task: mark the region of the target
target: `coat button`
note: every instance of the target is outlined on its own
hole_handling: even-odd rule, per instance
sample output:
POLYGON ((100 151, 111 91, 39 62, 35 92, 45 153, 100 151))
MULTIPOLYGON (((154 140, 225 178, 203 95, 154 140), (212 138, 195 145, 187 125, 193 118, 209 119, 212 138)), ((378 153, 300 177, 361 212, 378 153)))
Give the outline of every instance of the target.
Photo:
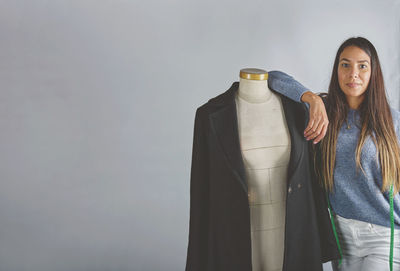
POLYGON ((288 192, 289 193, 293 192, 292 191, 292 189, 289 185, 288 192))

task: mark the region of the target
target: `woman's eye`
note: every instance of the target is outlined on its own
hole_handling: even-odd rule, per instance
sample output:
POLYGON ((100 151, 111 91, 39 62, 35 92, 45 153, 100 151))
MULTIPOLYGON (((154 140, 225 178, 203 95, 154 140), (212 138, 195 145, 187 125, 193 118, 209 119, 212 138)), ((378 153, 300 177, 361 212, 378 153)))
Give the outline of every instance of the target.
POLYGON ((366 69, 367 67, 367 65, 363 64, 361 64, 360 67, 362 69, 366 69))
POLYGON ((342 63, 341 66, 344 67, 348 67, 350 65, 347 63, 342 63))

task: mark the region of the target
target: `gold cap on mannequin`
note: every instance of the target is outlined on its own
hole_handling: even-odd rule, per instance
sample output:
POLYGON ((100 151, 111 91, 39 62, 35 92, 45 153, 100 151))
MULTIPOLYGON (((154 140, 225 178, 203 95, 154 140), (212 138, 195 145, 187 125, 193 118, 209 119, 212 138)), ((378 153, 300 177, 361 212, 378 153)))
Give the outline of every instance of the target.
POLYGON ((252 68, 247 68, 245 69, 241 69, 240 72, 240 78, 251 80, 267 80, 268 78, 268 72, 264 70, 260 69, 252 68))

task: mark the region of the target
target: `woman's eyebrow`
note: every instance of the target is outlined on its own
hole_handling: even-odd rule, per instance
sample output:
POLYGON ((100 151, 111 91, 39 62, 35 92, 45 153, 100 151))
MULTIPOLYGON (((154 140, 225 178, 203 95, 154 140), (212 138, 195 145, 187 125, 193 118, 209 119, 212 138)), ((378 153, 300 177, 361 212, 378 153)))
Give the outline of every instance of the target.
MULTIPOLYGON (((367 60, 361 60, 356 62, 361 63, 365 63, 363 62, 369 63, 369 61, 367 60)), ((350 62, 350 60, 346 58, 342 58, 342 59, 339 60, 341 61, 345 61, 350 62)))

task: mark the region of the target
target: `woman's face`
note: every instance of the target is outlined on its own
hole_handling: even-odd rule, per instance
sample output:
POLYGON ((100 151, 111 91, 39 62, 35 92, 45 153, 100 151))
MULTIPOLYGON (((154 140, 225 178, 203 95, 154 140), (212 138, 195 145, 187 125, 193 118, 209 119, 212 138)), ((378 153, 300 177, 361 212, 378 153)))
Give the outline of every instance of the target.
POLYGON ((364 98, 364 94, 368 86, 370 80, 371 74, 371 61, 369 56, 361 49, 355 46, 349 46, 344 49, 340 55, 339 60, 338 71, 338 75, 339 85, 341 89, 345 95, 350 108, 357 109, 359 105, 360 105, 364 98))

